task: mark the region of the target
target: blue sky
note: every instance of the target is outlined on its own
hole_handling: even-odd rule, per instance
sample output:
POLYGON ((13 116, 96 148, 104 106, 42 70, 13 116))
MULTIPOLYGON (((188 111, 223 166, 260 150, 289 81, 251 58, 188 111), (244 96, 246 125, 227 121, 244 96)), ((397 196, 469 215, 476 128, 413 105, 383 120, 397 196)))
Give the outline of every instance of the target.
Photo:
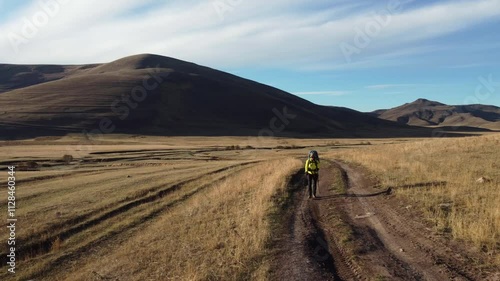
POLYGON ((366 111, 397 106, 421 97, 450 104, 480 103, 500 106, 500 4, 500 0, 455 1, 367 0, 352 1, 344 0, 277 0, 273 1, 253 0, 173 0, 169 1, 149 0, 60 0, 14 1, 0 0, 0 63, 31 63, 72 64, 108 62, 125 56, 142 53, 152 53, 174 57, 219 69, 291 92, 318 104, 340 106, 366 111))

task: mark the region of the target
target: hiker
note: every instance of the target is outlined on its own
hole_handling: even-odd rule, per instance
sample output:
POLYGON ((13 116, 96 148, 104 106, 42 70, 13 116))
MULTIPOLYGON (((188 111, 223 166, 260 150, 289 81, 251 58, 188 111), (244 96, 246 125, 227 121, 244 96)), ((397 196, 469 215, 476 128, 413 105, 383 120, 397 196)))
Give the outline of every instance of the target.
POLYGON ((318 182, 319 174, 320 162, 319 157, 317 152, 313 150, 309 154, 308 158, 305 164, 305 171, 308 181, 308 190, 309 194, 308 198, 312 198, 310 197, 316 198, 316 193, 318 182))

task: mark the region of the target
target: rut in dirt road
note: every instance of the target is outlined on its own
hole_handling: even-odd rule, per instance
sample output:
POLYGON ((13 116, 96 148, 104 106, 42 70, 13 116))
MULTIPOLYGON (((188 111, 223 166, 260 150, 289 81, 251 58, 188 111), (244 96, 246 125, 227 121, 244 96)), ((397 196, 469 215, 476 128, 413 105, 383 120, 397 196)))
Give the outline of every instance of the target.
POLYGON ((275 262, 276 271, 271 280, 358 280, 355 276, 355 274, 344 261, 335 245, 331 245, 318 220, 318 206, 315 201, 307 198, 305 189, 303 183, 305 179, 301 168, 294 176, 289 184, 293 191, 293 207, 286 216, 286 232, 283 239, 279 243, 280 252, 275 262), (345 278, 349 276, 353 278, 345 278))
POLYGON ((354 235, 362 249, 356 261, 364 276, 373 278, 377 276, 391 280, 494 280, 471 267, 471 263, 466 259, 467 251, 452 241, 449 241, 437 236, 416 217, 401 206, 396 196, 373 188, 373 183, 369 180, 361 169, 352 167, 344 163, 337 161, 333 163, 345 176, 347 191, 343 198, 344 204, 338 204, 338 210, 353 229, 354 235))
POLYGON ((499 280, 493 275, 488 275, 473 266, 471 260, 479 258, 457 243, 438 236, 420 220, 418 216, 401 207, 398 198, 387 190, 375 189, 373 181, 368 179, 363 170, 338 161, 322 160, 324 165, 320 173, 320 185, 318 191, 318 200, 307 199, 301 171, 296 174, 290 183, 294 192, 293 206, 287 215, 287 231, 279 245, 280 253, 277 258, 275 279, 280 280, 449 280, 499 280))

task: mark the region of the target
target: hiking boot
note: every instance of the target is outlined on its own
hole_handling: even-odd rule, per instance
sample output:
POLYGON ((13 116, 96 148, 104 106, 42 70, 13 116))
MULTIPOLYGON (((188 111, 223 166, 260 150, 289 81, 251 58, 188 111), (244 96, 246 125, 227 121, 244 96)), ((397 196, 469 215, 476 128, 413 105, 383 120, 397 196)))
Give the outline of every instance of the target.
POLYGON ((309 195, 308 197, 310 200, 311 196, 311 195, 309 195))
POLYGON ((313 195, 313 198, 316 199, 317 198, 316 195, 313 195))

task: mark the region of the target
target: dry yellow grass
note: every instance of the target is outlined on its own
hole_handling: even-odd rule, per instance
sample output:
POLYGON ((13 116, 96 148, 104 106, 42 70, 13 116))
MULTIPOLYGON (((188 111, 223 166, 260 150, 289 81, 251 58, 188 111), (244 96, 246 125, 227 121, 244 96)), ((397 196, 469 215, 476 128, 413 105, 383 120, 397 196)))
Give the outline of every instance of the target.
POLYGON ((424 211, 425 217, 434 223, 436 230, 450 234, 455 238, 472 242, 477 248, 498 256, 496 261, 500 264, 500 203, 500 134, 486 136, 451 139, 432 139, 423 141, 374 146, 347 150, 332 154, 332 156, 362 165, 374 173, 384 187, 392 187, 398 195, 408 198, 424 211), (483 176, 487 181, 481 184, 475 181, 483 176))
POLYGON ((265 279, 270 266, 266 261, 266 246, 271 234, 269 214, 273 207, 273 196, 284 192, 288 175, 300 168, 302 162, 292 158, 266 162, 234 174, 204 191, 197 194, 176 208, 166 214, 110 253, 100 252, 84 267, 76 269, 67 280, 84 280, 98 267, 98 275, 127 280, 220 280, 265 279), (103 267, 99 267, 101 260, 118 261, 103 267), (156 270, 147 270, 148 267, 156 270))
MULTIPOLYGON (((16 234, 24 247, 29 247, 19 264, 18 280, 32 279, 69 280, 97 280, 110 277, 122 280, 152 279, 193 280, 248 278, 265 279, 269 267, 265 247, 271 231, 270 217, 274 204, 273 197, 284 191, 289 175, 302 166, 301 161, 286 157, 287 150, 224 150, 225 146, 239 145, 234 138, 208 139, 191 147, 181 139, 163 139, 158 141, 152 137, 147 144, 94 144, 92 152, 99 153, 79 155, 70 163, 63 163, 61 152, 68 144, 55 142, 51 144, 1 143, 0 150, 4 152, 1 160, 5 163, 33 160, 43 165, 40 171, 17 171, 18 200, 24 204, 18 209, 19 227, 16 234), (102 267, 109 261, 113 261, 110 266, 102 267)), ((0 279, 9 278, 5 271, 0 272, 0 279)))
MULTIPOLYGON (((266 279, 270 265, 268 259, 272 255, 267 244, 272 234, 272 215, 277 205, 275 199, 288 195, 283 191, 288 181, 287 177, 302 167, 302 160, 309 149, 316 148, 323 158, 339 158, 362 164, 377 175, 384 186, 393 186, 398 195, 408 197, 424 210, 427 218, 434 222, 438 230, 449 232, 456 238, 468 240, 491 253, 497 253, 500 229, 499 208, 499 134, 474 138, 454 139, 436 139, 417 142, 403 139, 373 140, 320 140, 229 138, 110 138, 92 146, 94 150, 75 156, 71 163, 60 162, 68 145, 73 146, 79 141, 69 136, 58 140, 42 140, 0 143, 0 154, 4 163, 34 160, 45 166, 39 171, 19 171, 17 196, 22 204, 18 211, 19 222, 18 237, 23 244, 46 240, 48 251, 23 257, 19 265, 22 270, 16 277, 20 280, 32 278, 58 280, 207 280, 266 279), (227 147, 248 145, 267 149, 248 149, 226 150, 227 147), (492 180, 483 184, 475 183, 476 179, 482 176, 492 180), (439 207, 440 203, 451 203, 450 211, 439 207), (68 235, 67 231, 76 228, 75 232, 68 235), (157 192, 169 190, 160 196, 157 192), (295 146, 306 148, 291 149, 295 146)), ((0 275, 0 279, 7 277, 5 269, 0 275)), ((0 204, 5 202, 6 198, 0 198, 0 204)))

